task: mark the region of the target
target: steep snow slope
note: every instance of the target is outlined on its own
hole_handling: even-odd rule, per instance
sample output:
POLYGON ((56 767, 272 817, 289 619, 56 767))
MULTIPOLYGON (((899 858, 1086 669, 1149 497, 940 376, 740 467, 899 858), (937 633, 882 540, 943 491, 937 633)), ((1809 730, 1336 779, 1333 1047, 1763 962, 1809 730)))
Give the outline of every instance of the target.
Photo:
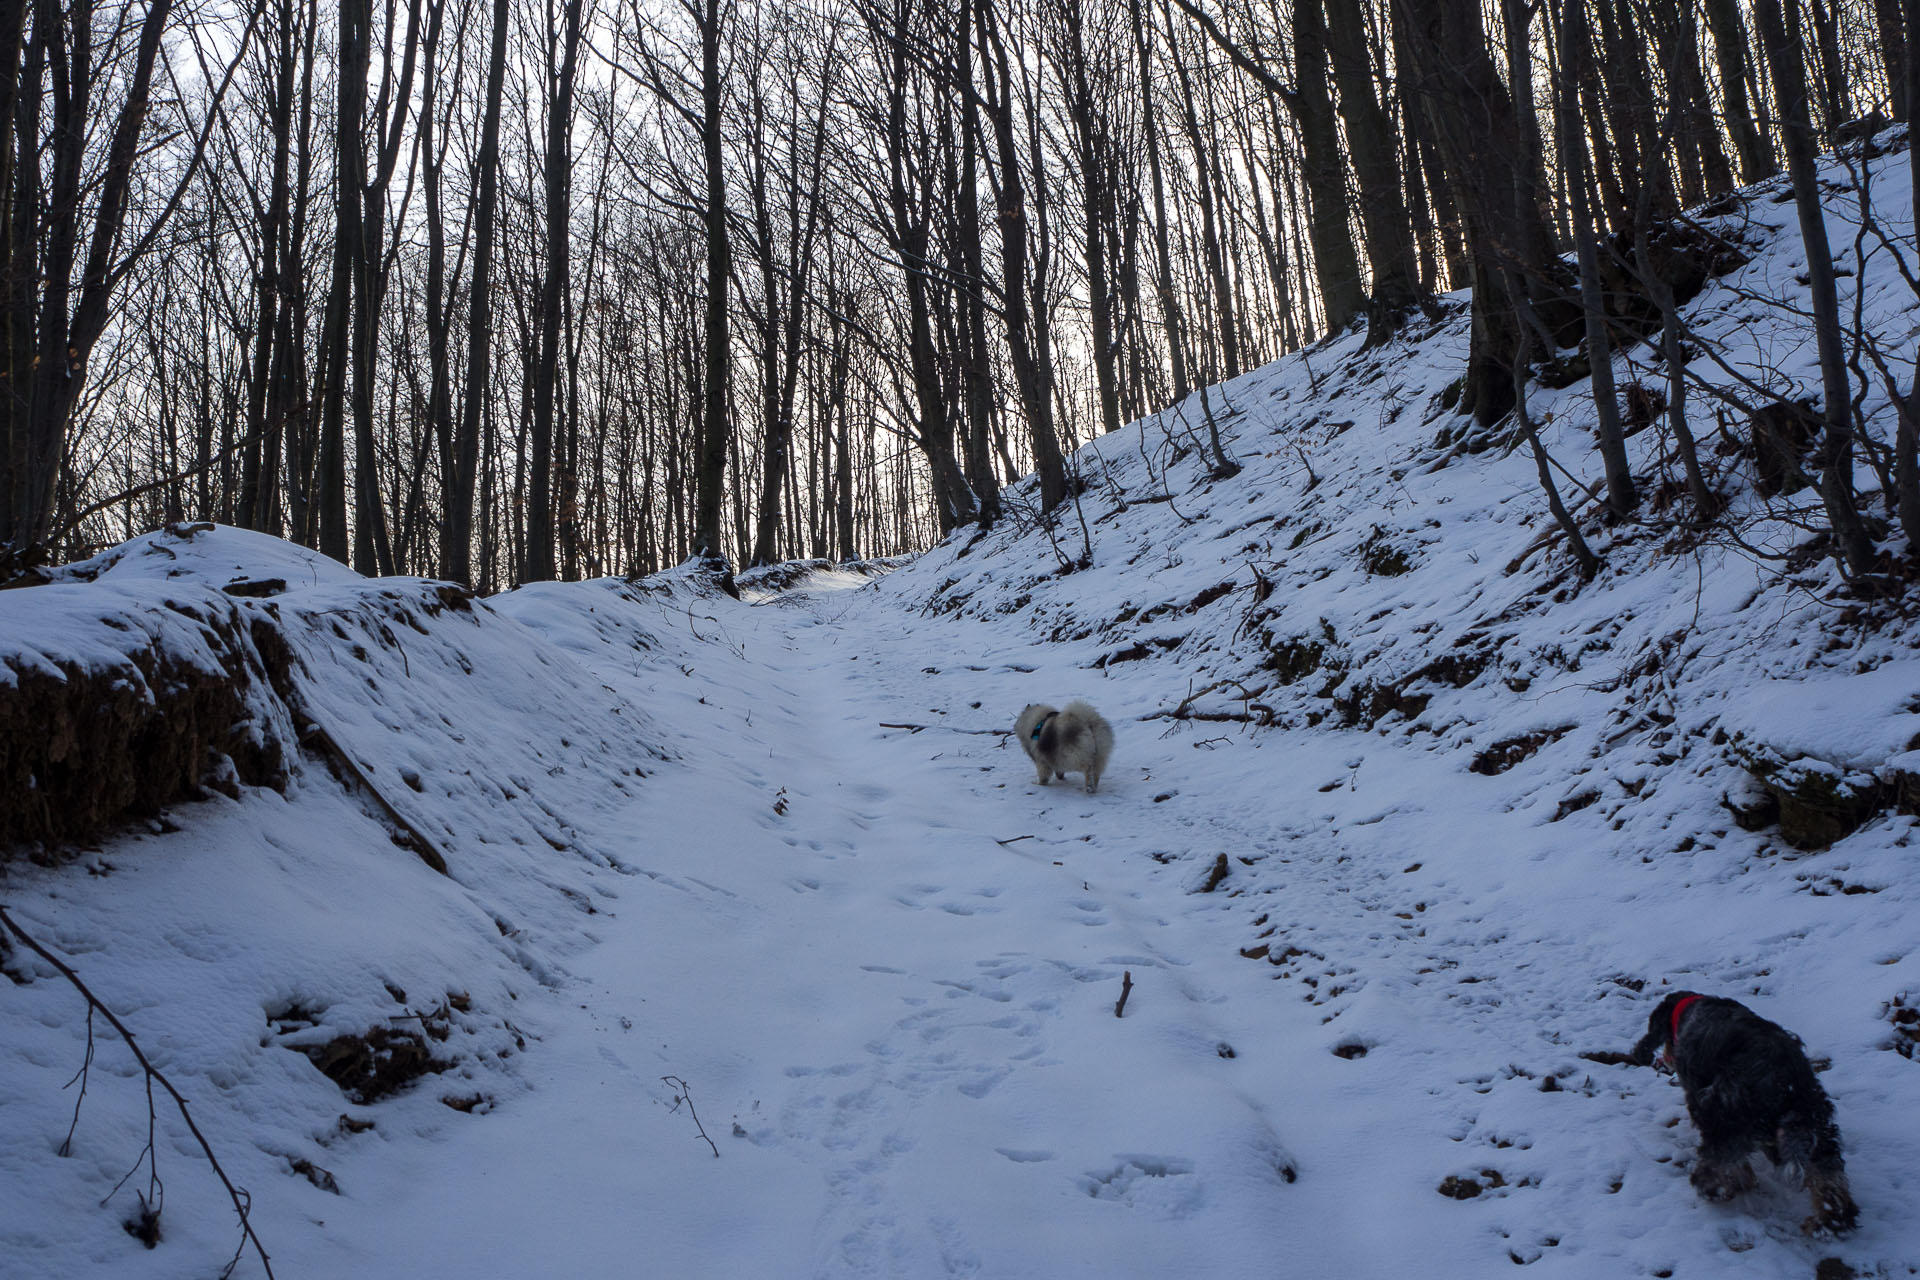
MULTIPOLYGON (((1606 569, 1583 586, 1553 537, 1530 458, 1468 440, 1438 402, 1467 342, 1460 302, 1378 353, 1346 335, 1215 392, 1236 476, 1211 480, 1197 404, 1082 449, 1080 504, 1049 531, 1019 516, 983 538, 961 535, 877 583, 849 569, 744 577, 740 602, 687 575, 530 588, 483 602, 412 580, 366 582, 305 552, 231 530, 142 538, 53 586, 0 594, 0 658, 104 644, 110 614, 195 634, 161 599, 278 577, 285 591, 230 607, 272 625, 282 733, 322 727, 351 771, 309 735, 289 789, 193 803, 61 866, 5 865, 0 904, 80 972, 187 1096, 284 1276, 1485 1275, 1523 1263, 1545 1274, 1806 1276, 1828 1256, 1863 1276, 1920 1271, 1920 1074, 1909 1012, 1920 1000, 1910 786, 1920 681, 1906 609, 1846 596, 1789 502, 1762 503, 1736 453, 1708 455, 1740 538, 1654 521, 1609 529, 1576 502, 1606 569), (1655 1073, 1580 1056, 1629 1046, 1664 987, 1736 994, 1804 1036, 1837 1103, 1863 1226, 1839 1243, 1801 1236, 1802 1197, 1780 1174, 1733 1206, 1703 1205, 1685 1182, 1695 1143, 1676 1088, 1655 1073), (1119 748, 1100 795, 1040 786, 1004 730, 1023 702, 1090 697, 1117 724, 1119 748), (378 1100, 354 1101, 304 1053, 412 1028, 437 1070, 378 1100), (1771 820, 1755 770, 1785 795, 1796 840, 1861 798, 1828 849, 1796 849, 1771 820)), ((145 1095, 133 1061, 101 1026, 69 1158, 61 1158, 88 1041, 86 1007, 49 965, 15 946, 0 997, 0 1276, 206 1276, 240 1243, 231 1208, 178 1118, 161 1109, 162 1243, 149 1253, 120 1229, 147 1188, 145 1095)), ((1748 295, 1794 296, 1792 213, 1764 188, 1718 217, 1752 257, 1690 306, 1701 345, 1813 385, 1805 335, 1748 295)), ((1559 461, 1595 480, 1580 383, 1535 397, 1559 461)), ((1890 346, 1911 348, 1912 291, 1875 262, 1861 314, 1890 346)), ((1902 153, 1873 161, 1888 224, 1910 228, 1902 153)), ((1657 427, 1629 442, 1648 489, 1675 469, 1657 427)), ((1836 244, 1853 244, 1845 201, 1832 211, 1836 244)))

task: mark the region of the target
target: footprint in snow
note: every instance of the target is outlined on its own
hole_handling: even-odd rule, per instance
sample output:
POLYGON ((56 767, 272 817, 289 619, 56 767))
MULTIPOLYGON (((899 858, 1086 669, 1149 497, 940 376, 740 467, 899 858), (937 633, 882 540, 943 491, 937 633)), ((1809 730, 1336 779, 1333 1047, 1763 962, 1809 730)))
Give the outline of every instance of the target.
POLYGON ((1051 1150, 1039 1149, 1024 1149, 1001 1147, 996 1147, 995 1151, 1010 1161, 1017 1163, 1042 1163, 1055 1159, 1055 1154, 1051 1150))
POLYGON ((1203 1205, 1204 1196, 1192 1161, 1176 1157, 1141 1154, 1122 1154, 1112 1169, 1091 1171, 1077 1180, 1080 1190, 1093 1199, 1118 1201, 1134 1208, 1156 1211, 1169 1218, 1186 1218, 1203 1205))

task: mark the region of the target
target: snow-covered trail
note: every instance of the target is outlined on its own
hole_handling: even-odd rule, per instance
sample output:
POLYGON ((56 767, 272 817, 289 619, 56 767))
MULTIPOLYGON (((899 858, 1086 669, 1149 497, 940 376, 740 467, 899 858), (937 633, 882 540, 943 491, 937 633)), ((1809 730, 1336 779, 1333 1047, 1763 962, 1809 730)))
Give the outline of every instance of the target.
MULTIPOLYGON (((1190 974, 1196 949, 1220 943, 1155 897, 1181 898, 1182 868, 1112 865, 1100 837, 1118 808, 1145 801, 1139 769, 1123 770, 1105 795, 1033 787, 1030 769, 995 736, 881 729, 880 722, 940 720, 924 696, 925 635, 866 608, 855 626, 839 617, 856 597, 834 595, 691 621, 713 647, 691 677, 666 664, 633 692, 686 737, 670 745, 683 756, 640 791, 622 857, 638 870, 594 952, 581 959, 580 1017, 553 1029, 533 1055, 535 1088, 453 1139, 455 1149, 397 1175, 392 1191, 354 1197, 374 1213, 401 1211, 421 1223, 423 1252, 457 1274, 532 1274, 559 1258, 580 1274, 717 1275, 1269 1275, 1292 1252, 1283 1216, 1294 1161, 1252 1090, 1220 993, 1190 974), (721 1155, 713 1158, 662 1076, 680 1077, 721 1155), (516 1179, 514 1152, 537 1152, 538 1186, 516 1179), (1136 983, 1124 1021, 1113 1016, 1125 971, 1136 983), (471 1170, 482 1168, 493 1194, 475 1203, 471 1170)), ((992 677, 966 727, 997 728, 1012 670, 992 677)))
MULTIPOLYGON (((391 1238, 396 1214, 440 1275, 849 1276, 1477 1275, 1519 1262, 1570 1275, 1658 1274, 1690 1259, 1740 1266, 1742 1275, 1803 1276, 1826 1250, 1797 1236, 1801 1205, 1783 1179, 1731 1210, 1700 1205, 1686 1185, 1679 1093, 1651 1073, 1580 1061, 1578 1051, 1626 1047, 1648 1004, 1631 989, 1677 956, 1783 955, 1818 966, 1821 936, 1754 938, 1753 920, 1779 920, 1783 889, 1759 886, 1709 921, 1665 880, 1638 882, 1596 850, 1558 839, 1520 783, 1463 777, 1456 762, 1359 734, 1234 735, 1137 719, 1181 695, 1123 667, 1099 675, 1076 645, 1031 646, 1009 631, 913 615, 883 590, 805 593, 687 612, 689 646, 633 663, 610 656, 601 676, 658 718, 677 754, 597 838, 636 870, 564 998, 578 1009, 540 1026, 529 1091, 415 1154, 368 1164, 326 1234, 332 1241, 391 1238), (1101 795, 1038 785, 1018 748, 993 733, 1024 702, 1082 694, 1113 717, 1121 742, 1101 795), (1485 1184, 1464 1203, 1437 1193, 1449 1175, 1485 1184), (1222 852, 1232 871, 1214 893, 1196 891, 1222 852), (1135 982, 1124 1019, 1113 1016, 1124 972, 1135 982)), ((1911 1134, 1854 1158, 1862 1200, 1910 1185, 1911 1134)))

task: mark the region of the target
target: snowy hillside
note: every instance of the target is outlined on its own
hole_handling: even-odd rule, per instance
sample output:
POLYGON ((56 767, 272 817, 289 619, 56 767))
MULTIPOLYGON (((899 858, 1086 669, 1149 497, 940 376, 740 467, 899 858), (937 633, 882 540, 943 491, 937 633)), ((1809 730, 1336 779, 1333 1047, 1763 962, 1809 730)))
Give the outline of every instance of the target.
MULTIPOLYGON (((188 802, 74 850, 0 862, 0 908, 82 978, 186 1099, 280 1276, 1488 1276, 1522 1264, 1549 1276, 1908 1276, 1920 1271, 1920 874, 1914 862, 1920 678, 1910 600, 1849 597, 1815 535, 1811 494, 1759 498, 1736 420, 1694 415, 1732 530, 1692 531, 1678 506, 1621 527, 1574 503, 1604 569, 1583 585, 1549 519, 1531 457, 1467 432, 1443 403, 1467 350, 1465 306, 1455 299, 1379 352, 1348 334, 1214 390, 1227 477, 1194 402, 1080 451, 1081 498, 1050 530, 1018 512, 983 538, 964 533, 887 576, 818 566, 744 578, 736 601, 692 573, 534 587, 484 601, 420 580, 366 581, 311 553, 227 528, 160 531, 0 600, 0 678, 53 704, 62 681, 129 690, 123 718, 225 674, 237 697, 204 745, 234 761, 188 802), (1600 1060, 1633 1044, 1664 989, 1735 995, 1803 1037, 1837 1106, 1862 1226, 1840 1241, 1803 1236, 1804 1195, 1782 1174, 1726 1207, 1700 1202, 1686 1181, 1697 1138, 1667 1077, 1600 1060), (1099 793, 1040 785, 1007 730, 1024 703, 1086 697, 1114 722, 1119 746, 1099 793)), ((175 1277, 265 1274, 194 1134, 158 1090, 151 1166, 144 1072, 52 963, 15 941, 0 966, 0 1276, 175 1277), (156 1169, 165 1191, 156 1248, 128 1235, 156 1169)), ((1689 304, 1690 325, 1726 374, 1816 385, 1811 337, 1756 297, 1797 297, 1792 209, 1763 186, 1710 220, 1748 259, 1689 304)), ((1533 394, 1547 446, 1583 485, 1598 485, 1587 383, 1533 394)), ((1842 282, 1889 348, 1913 349, 1915 296, 1879 250, 1842 282)), ((98 805, 121 761, 75 746, 56 780, 98 805)), ((1871 161, 1881 219, 1910 228, 1904 152, 1871 161)), ((1679 475, 1657 424, 1628 441, 1646 490, 1679 475)), ((1869 252, 1844 191, 1830 213, 1834 243, 1869 252)))

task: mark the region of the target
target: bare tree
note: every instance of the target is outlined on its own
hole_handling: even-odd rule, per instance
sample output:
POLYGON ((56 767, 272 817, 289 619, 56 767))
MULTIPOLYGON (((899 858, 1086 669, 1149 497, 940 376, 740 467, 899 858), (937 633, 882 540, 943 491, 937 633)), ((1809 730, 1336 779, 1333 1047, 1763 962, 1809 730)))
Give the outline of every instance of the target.
POLYGON ((1804 67, 1804 39, 1796 5, 1783 22, 1780 0, 1755 0, 1754 8, 1783 119, 1784 147, 1805 251, 1816 341, 1822 375, 1824 435, 1820 490, 1832 527, 1838 558, 1850 576, 1865 576, 1872 568, 1872 546, 1858 512, 1852 481, 1853 430, 1850 385, 1838 311, 1834 272, 1816 172, 1811 119, 1804 67))

